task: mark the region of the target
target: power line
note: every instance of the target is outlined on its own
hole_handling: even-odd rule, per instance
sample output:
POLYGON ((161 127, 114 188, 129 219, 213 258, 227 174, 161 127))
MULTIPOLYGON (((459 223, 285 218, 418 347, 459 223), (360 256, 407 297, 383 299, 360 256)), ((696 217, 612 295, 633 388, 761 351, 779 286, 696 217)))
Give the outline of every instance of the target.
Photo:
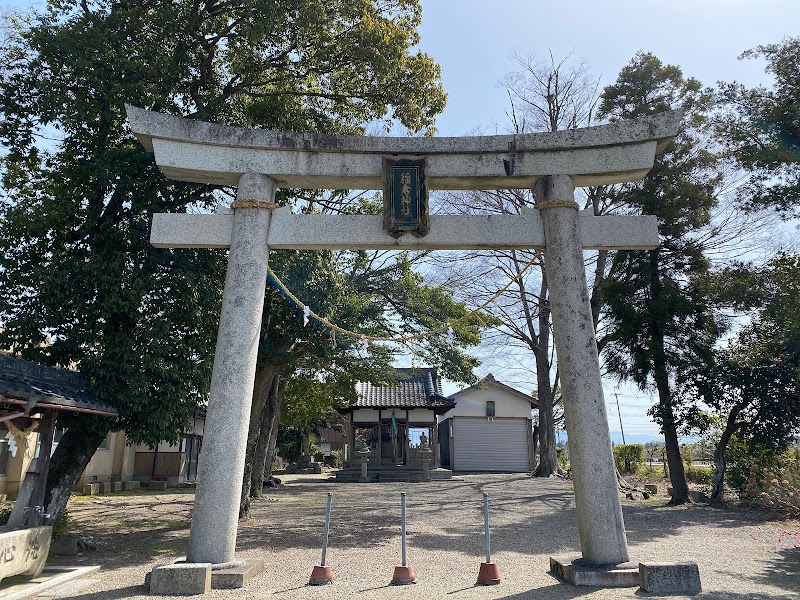
POLYGON ((616 390, 615 389, 614 395, 616 399, 617 403, 618 413, 623 445, 625 445, 626 444, 622 420, 618 394, 616 390))

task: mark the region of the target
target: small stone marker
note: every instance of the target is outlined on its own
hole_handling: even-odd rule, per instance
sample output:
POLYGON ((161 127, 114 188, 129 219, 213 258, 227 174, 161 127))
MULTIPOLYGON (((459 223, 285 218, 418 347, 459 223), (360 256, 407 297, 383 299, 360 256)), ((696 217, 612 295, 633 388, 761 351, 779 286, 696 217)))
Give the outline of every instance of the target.
POLYGON ((698 565, 692 561, 668 564, 658 563, 639 563, 640 588, 646 592, 669 593, 681 592, 686 593, 700 593, 701 585, 698 565))
POLYGON ((167 487, 167 480, 166 479, 162 480, 151 480, 148 485, 148 489, 155 491, 166 491, 167 487))
POLYGON ((122 481, 122 490, 125 491, 138 490, 142 487, 140 481, 136 480, 129 481, 122 481))
POLYGON ((78 552, 78 547, 79 537, 74 534, 66 534, 52 541, 50 547, 49 554, 55 556, 77 556, 78 552))
POLYGON ((422 473, 421 482, 431 482, 430 473, 430 460, 432 455, 432 451, 427 447, 423 447, 420 451, 421 462, 422 466, 422 473))
POLYGON ((696 490, 689 490, 689 497, 693 502, 698 503, 707 503, 709 500, 709 498, 705 492, 696 490))
POLYGON ((359 483, 369 483, 368 470, 368 465, 370 450, 367 446, 358 451, 360 457, 361 463, 361 474, 359 479, 359 483))
POLYGON ((205 594, 211 590, 211 563, 178 563, 176 564, 154 567, 150 577, 150 593, 158 595, 192 595, 205 594))
POLYGON ((83 490, 84 495, 98 495, 100 491, 100 483, 87 483, 84 487, 84 492, 83 490))
POLYGON ((0 581, 5 577, 16 575, 33 578, 40 574, 47 558, 51 539, 52 527, 47 526, 16 530, 0 534, 0 581))
POLYGON ((657 485, 653 484, 645 484, 644 487, 647 492, 651 494, 655 495, 658 493, 658 489, 657 485))

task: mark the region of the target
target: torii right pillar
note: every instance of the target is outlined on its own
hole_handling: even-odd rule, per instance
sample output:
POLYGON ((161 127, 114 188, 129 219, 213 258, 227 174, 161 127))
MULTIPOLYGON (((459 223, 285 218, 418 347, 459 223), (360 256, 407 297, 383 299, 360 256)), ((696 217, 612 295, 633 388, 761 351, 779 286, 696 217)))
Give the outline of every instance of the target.
POLYGON ((570 583, 601 585, 631 585, 625 580, 638 576, 638 565, 630 564, 625 530, 613 459, 594 328, 586 279, 578 216, 579 207, 574 198, 574 187, 571 177, 564 175, 553 175, 540 178, 534 187, 535 205, 541 212, 545 239, 545 267, 547 275, 555 345, 557 351, 569 447, 582 559, 551 559, 551 569, 570 583), (589 583, 580 579, 584 569, 590 574, 589 583), (624 570, 628 576, 614 576, 624 570))

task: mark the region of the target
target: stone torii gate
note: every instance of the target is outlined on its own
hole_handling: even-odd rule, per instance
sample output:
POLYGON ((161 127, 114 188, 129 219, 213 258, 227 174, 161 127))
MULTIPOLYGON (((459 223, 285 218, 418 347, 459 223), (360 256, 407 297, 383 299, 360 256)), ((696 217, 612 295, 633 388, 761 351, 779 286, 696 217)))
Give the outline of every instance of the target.
POLYGON ((630 560, 617 485, 582 253, 583 249, 652 249, 660 244, 655 216, 599 216, 578 209, 573 188, 641 180, 653 166, 654 158, 676 134, 681 115, 671 112, 598 127, 538 134, 451 138, 383 138, 282 132, 232 127, 171 116, 127 106, 129 124, 139 141, 151 152, 165 177, 190 182, 238 186, 237 197, 231 208, 214 214, 154 214, 150 241, 157 247, 230 249, 187 559, 189 563, 225 563, 234 560, 240 497, 269 249, 507 249, 544 248, 555 341, 559 359, 583 563, 591 565, 619 564, 630 560), (428 235, 392 235, 383 229, 383 216, 291 214, 288 208, 274 208, 275 188, 336 189, 384 189, 386 158, 427 160, 425 182, 430 190, 534 189, 536 207, 519 215, 430 215, 428 235))

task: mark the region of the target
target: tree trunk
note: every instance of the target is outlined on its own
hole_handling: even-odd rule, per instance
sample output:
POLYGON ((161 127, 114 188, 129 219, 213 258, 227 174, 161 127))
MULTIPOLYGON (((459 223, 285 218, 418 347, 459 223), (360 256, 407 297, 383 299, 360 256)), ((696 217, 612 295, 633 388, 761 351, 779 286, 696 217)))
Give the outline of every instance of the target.
POLYGON ((264 483, 271 475, 277 439, 277 432, 279 427, 283 396, 287 383, 278 374, 274 379, 263 415, 259 437, 254 458, 250 494, 250 498, 258 498, 262 496, 264 483))
MULTIPOLYGON (((537 354, 537 373, 539 412, 539 463, 535 473, 536 477, 549 477, 557 473, 559 469, 556 449, 555 430, 553 410, 553 396, 549 384, 549 379, 548 375, 540 376, 543 368, 538 366, 539 360, 537 354)), ((545 359, 545 363, 549 362, 545 359)))
POLYGON ((271 436, 267 449, 264 472, 264 476, 265 480, 269 480, 272 476, 274 463, 277 453, 277 442, 281 416, 284 405, 284 399, 286 387, 288 382, 283 379, 278 389, 277 406, 277 412, 274 418, 271 436))
MULTIPOLYGON (((108 421, 108 428, 104 430, 95 428, 89 432, 81 431, 74 428, 66 430, 59 443, 51 459, 48 472, 46 495, 46 512, 50 515, 47 521, 47 525, 55 525, 60 520, 66 509, 68 501, 82 473, 93 456, 98 447, 110 430, 110 421, 108 421)), ((93 420, 99 417, 85 417, 93 420)))
POLYGON ((267 364, 257 368, 255 376, 249 427, 240 503, 239 519, 248 517, 250 506, 250 495, 255 454, 264 413, 274 378, 278 375, 283 367, 282 365, 267 364))
POLYGON ((658 365, 655 370, 654 377, 659 396, 658 414, 665 440, 665 447, 670 481, 673 489, 673 493, 670 504, 682 504, 689 501, 688 488, 676 430, 674 414, 671 402, 670 391, 667 376, 666 365, 658 365))
POLYGON ((539 330, 537 347, 535 351, 535 357, 537 376, 537 391, 539 406, 539 463, 534 476, 541 477, 549 477, 559 472, 560 468, 557 456, 556 447, 554 409, 554 391, 551 384, 549 355, 550 349, 550 312, 547 297, 547 281, 546 274, 543 268, 542 273, 542 283, 540 288, 538 322, 539 330))
POLYGON ((665 437, 665 445, 670 481, 674 490, 670 504, 681 504, 689 502, 688 489, 683 463, 680 451, 669 383, 669 377, 664 338, 664 330, 659 309, 662 298, 663 288, 660 277, 660 251, 656 249, 648 252, 650 267, 650 352, 653 370, 653 376, 659 396, 657 411, 662 431, 665 437))
POLYGON ((726 467, 726 463, 725 454, 727 446, 732 436, 739 427, 737 420, 739 412, 739 408, 734 408, 730 412, 726 420, 726 426, 714 450, 714 466, 715 468, 712 480, 712 489, 709 504, 716 507, 724 507, 724 478, 726 467))
POLYGON ((590 301, 593 324, 596 332, 599 321, 602 304, 602 296, 601 289, 606 277, 606 269, 608 257, 608 250, 600 250, 598 253, 590 301))

